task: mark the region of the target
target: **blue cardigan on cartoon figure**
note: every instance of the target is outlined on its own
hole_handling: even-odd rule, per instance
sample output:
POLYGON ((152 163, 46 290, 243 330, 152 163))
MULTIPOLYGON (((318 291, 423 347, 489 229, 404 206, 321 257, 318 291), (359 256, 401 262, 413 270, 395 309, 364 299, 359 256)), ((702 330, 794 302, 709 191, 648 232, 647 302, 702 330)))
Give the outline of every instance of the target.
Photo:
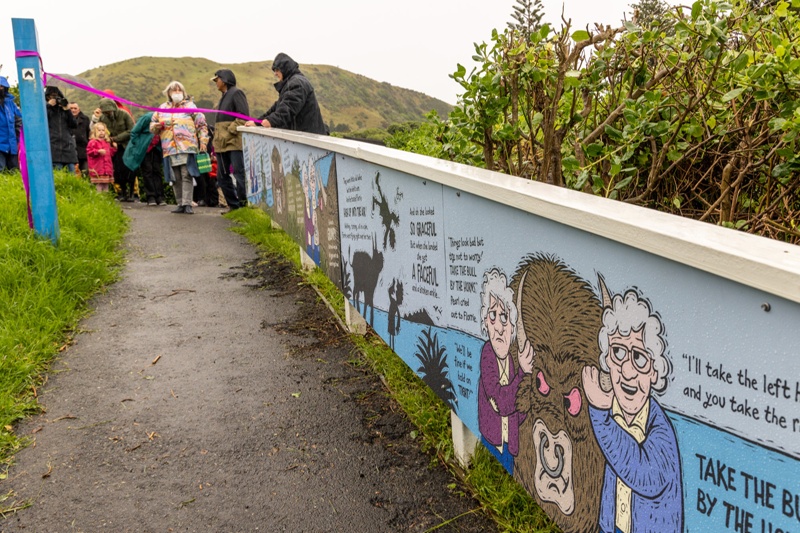
POLYGON ((675 432, 663 409, 654 399, 650 398, 645 440, 640 444, 612 418, 611 409, 599 409, 589 406, 589 413, 595 436, 606 460, 599 520, 600 529, 605 533, 615 533, 616 481, 618 477, 632 489, 632 522, 631 533, 675 533, 683 531, 683 510, 680 460, 675 432))

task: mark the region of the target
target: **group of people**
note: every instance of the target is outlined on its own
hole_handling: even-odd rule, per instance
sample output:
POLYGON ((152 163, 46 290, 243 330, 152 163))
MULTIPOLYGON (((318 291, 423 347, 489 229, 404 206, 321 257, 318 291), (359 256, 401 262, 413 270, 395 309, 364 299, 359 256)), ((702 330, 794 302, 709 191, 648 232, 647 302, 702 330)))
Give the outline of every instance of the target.
MULTIPOLYGON (((230 209, 236 209, 246 205, 246 187, 241 136, 237 128, 242 125, 251 126, 258 124, 266 128, 278 128, 325 135, 329 133, 322 117, 313 86, 301 72, 297 63, 285 53, 278 53, 272 64, 272 70, 278 81, 273 85, 279 94, 278 100, 256 121, 243 119, 234 115, 218 113, 215 123, 214 140, 213 146, 217 156, 220 188, 230 209)), ((215 72, 212 78, 222 95, 217 107, 218 111, 231 112, 241 116, 249 116, 249 107, 245 93, 236 86, 236 79, 232 70, 222 69, 215 72)))
MULTIPOLYGON (((292 58, 280 52, 272 63, 272 70, 278 81, 274 85, 279 94, 278 100, 256 120, 249 120, 249 106, 245 92, 238 87, 234 73, 228 69, 217 70, 211 79, 221 94, 212 128, 179 81, 171 81, 163 92, 166 98, 157 111, 148 113, 136 120, 125 106, 116 102, 112 91, 104 91, 113 98, 102 98, 91 116, 84 114, 76 102, 69 102, 58 87, 46 86, 45 94, 53 169, 64 169, 87 176, 100 191, 114 190, 121 201, 134 201, 138 189, 140 199, 156 206, 165 202, 165 181, 172 184, 177 206, 172 213, 193 214, 193 206, 222 204, 233 210, 247 205, 245 171, 242 140, 238 127, 257 125, 327 135, 329 131, 323 120, 313 87, 292 58)), ((18 167, 19 135, 22 117, 5 78, 0 77, 0 89, 4 112, 0 126, 0 171, 18 167)))

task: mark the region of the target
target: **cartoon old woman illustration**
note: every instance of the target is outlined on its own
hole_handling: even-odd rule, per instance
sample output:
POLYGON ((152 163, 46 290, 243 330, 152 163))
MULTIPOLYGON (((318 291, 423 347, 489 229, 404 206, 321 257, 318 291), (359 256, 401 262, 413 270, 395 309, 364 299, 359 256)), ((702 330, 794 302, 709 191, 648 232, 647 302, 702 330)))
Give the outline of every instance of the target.
POLYGON ((513 472, 514 458, 519 452, 519 427, 526 415, 516 410, 516 397, 520 382, 526 373, 530 373, 533 360, 533 350, 527 340, 522 348, 518 367, 511 355, 511 346, 516 337, 517 310, 512 289, 508 286, 506 276, 497 267, 485 272, 481 296, 482 300, 481 319, 482 331, 489 339, 481 350, 478 401, 478 422, 483 444, 495 455, 509 472, 513 472))
POLYGON ((612 390, 606 391, 600 384, 600 373, 596 367, 588 366, 583 369, 584 390, 590 405, 589 412, 593 431, 606 461, 601 500, 599 524, 603 533, 659 533, 680 532, 683 528, 683 509, 679 452, 674 428, 653 394, 663 393, 667 387, 671 364, 665 353, 666 347, 660 316, 652 311, 650 303, 635 290, 628 290, 622 295, 610 296, 601 276, 600 285, 603 301, 603 325, 598 335, 600 368, 610 376, 612 390))

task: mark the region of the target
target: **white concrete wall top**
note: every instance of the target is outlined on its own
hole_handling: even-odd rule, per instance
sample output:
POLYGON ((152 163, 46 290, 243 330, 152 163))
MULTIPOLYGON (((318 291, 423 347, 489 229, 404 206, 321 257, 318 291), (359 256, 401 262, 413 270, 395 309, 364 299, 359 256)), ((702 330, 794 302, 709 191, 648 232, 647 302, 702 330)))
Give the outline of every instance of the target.
POLYGON ((325 136, 258 127, 243 127, 239 130, 316 147, 393 169, 504 204, 702 270, 792 301, 800 303, 800 246, 793 245, 649 209, 491 171, 371 144, 325 136))

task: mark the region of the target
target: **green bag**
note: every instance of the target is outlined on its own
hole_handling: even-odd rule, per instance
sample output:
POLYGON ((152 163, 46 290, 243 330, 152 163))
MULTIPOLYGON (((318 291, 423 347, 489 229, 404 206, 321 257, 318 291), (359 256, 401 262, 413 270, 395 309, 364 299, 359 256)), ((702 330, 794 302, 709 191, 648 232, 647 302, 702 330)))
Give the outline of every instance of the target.
POLYGON ((196 154, 196 161, 198 169, 201 174, 210 172, 212 168, 211 159, 209 154, 205 152, 201 152, 196 154))

